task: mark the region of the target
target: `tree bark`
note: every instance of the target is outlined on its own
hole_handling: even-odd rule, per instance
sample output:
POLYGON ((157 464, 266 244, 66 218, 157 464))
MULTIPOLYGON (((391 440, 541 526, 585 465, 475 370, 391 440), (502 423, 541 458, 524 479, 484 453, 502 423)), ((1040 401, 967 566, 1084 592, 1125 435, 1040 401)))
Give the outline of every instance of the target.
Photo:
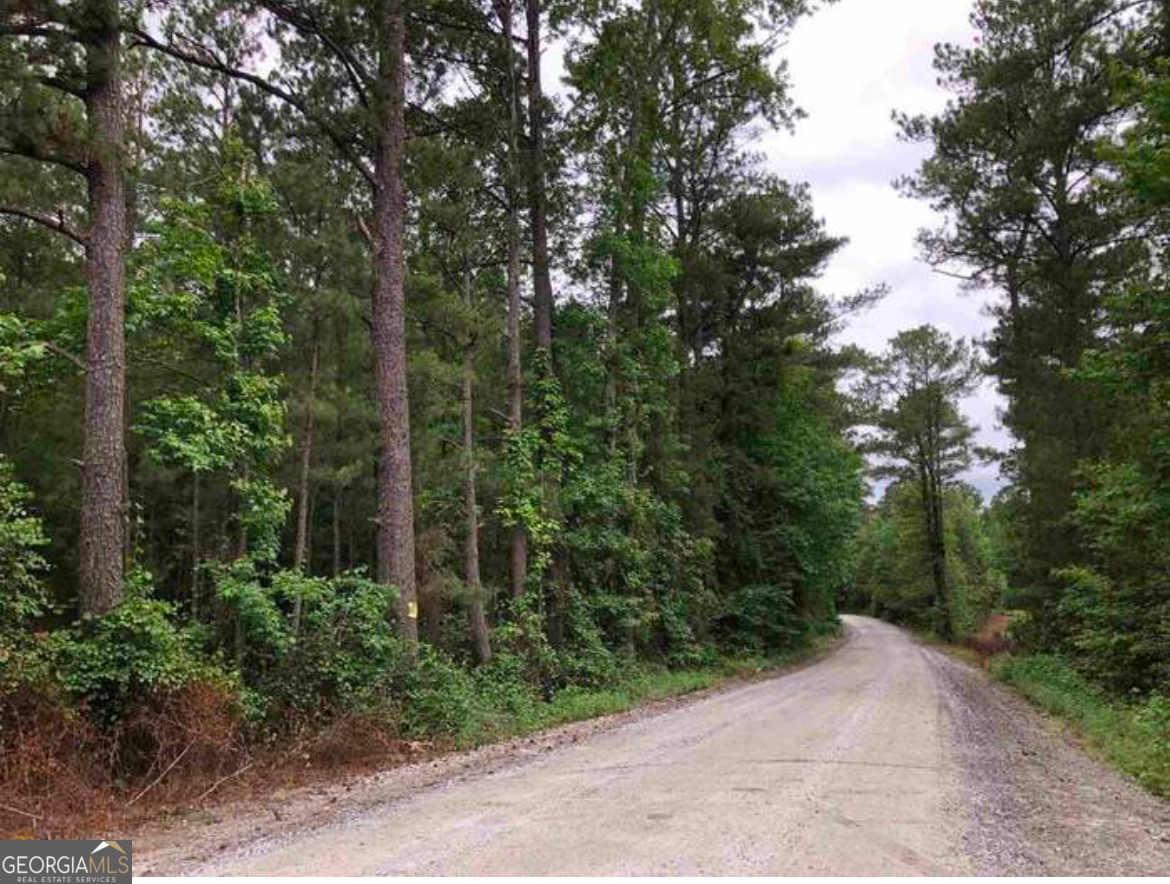
MULTIPOLYGON (((620 305, 622 286, 617 259, 616 254, 610 258, 608 290, 608 301, 606 307, 606 380, 604 392, 604 405, 607 428, 608 449, 611 458, 616 457, 620 421, 617 405, 618 341, 618 312, 620 305)), ((615 231, 615 235, 620 236, 620 231, 615 231)))
MULTIPOLYGON (((533 253, 533 289, 535 342, 537 351, 536 364, 538 375, 555 374, 553 352, 553 317, 554 303, 551 281, 548 242, 548 216, 541 57, 542 53, 542 0, 525 0, 527 35, 529 135, 529 195, 533 253)), ((550 589, 546 628, 555 648, 559 647, 564 633, 564 613, 568 571, 563 558, 563 550, 552 549, 549 568, 550 589)), ((559 520, 561 510, 558 485, 546 476, 541 479, 545 506, 552 519, 559 520)))
POLYGON ((193 619, 197 619, 199 610, 199 591, 200 587, 199 574, 200 561, 202 556, 201 547, 200 479, 199 471, 193 471, 192 504, 191 512, 192 534, 192 543, 191 614, 193 619))
POLYGON ((309 518, 309 489, 313 450, 314 414, 314 402, 319 370, 320 350, 320 343, 315 343, 311 352, 310 377, 303 417, 302 446, 299 470, 297 523, 293 563, 294 569, 299 570, 304 566, 306 555, 309 518))
POLYGON ((951 626, 946 568, 945 529, 943 522, 942 488, 936 477, 937 472, 930 460, 929 454, 924 452, 918 468, 921 497, 928 548, 929 546, 934 592, 935 626, 940 638, 951 639, 951 626))
MULTIPOLYGON (((469 597, 467 610, 471 636, 480 662, 487 663, 491 658, 490 634, 486 617, 482 588, 479 559, 478 511, 476 481, 476 467, 474 441, 474 404, 473 400, 474 370, 472 346, 466 346, 464 350, 462 377, 462 437, 465 477, 464 493, 466 526, 465 545, 465 582, 469 597)), ((469 311, 472 305, 470 272, 464 271, 465 300, 469 311)))
MULTIPOLYGON (((342 508, 344 496, 343 488, 339 474, 335 474, 333 486, 332 511, 332 573, 335 578, 341 574, 342 521, 342 508)), ((337 415, 335 436, 337 452, 341 450, 341 444, 344 438, 342 419, 340 409, 337 415)))
MULTIPOLYGON (((519 171, 518 120, 518 93, 512 46, 513 34, 512 0, 500 0, 497 5, 503 34, 503 47, 508 68, 508 91, 509 113, 507 173, 506 193, 508 202, 507 267, 508 310, 507 315, 508 361, 509 433, 518 438, 523 428, 523 386, 521 356, 520 233, 518 194, 519 171)), ((528 555, 527 534, 523 523, 511 527, 509 552, 510 590, 512 597, 520 597, 526 589, 528 555)))
POLYGON ((939 609, 940 636, 945 639, 950 639, 953 633, 950 614, 948 577, 946 567, 946 545, 942 490, 936 476, 932 489, 934 512, 933 560, 932 564, 937 598, 936 603, 939 609))
MULTIPOLYGON (((313 449, 314 403, 319 371, 320 345, 317 339, 317 323, 313 322, 314 343, 311 354, 310 376, 304 413, 298 495, 297 521, 293 565, 294 570, 301 571, 305 565, 308 541, 310 482, 313 449)), ((294 635, 298 634, 302 612, 303 600, 299 592, 294 601, 292 629, 294 635)))
POLYGON ((403 181, 406 61, 405 54, 405 16, 401 0, 392 0, 383 5, 377 107, 379 127, 375 159, 374 230, 374 259, 375 281, 372 322, 376 396, 379 410, 382 461, 378 489, 378 571, 399 591, 394 606, 398 636, 414 644, 418 639, 418 610, 416 588, 412 480, 403 283, 403 247, 405 200, 403 181))
POLYGON ((127 244, 126 201, 122 152, 124 126, 121 89, 120 11, 116 0, 88 0, 86 48, 87 87, 85 101, 89 132, 88 155, 86 168, 89 229, 86 247, 85 272, 89 296, 87 326, 85 405, 85 432, 81 496, 79 589, 81 615, 102 614, 117 602, 122 592, 127 514, 123 498, 125 374, 124 333, 125 275, 124 259, 127 244))
POLYGON ((536 347, 550 353, 547 365, 551 368, 553 300, 548 247, 547 197, 544 149, 543 97, 541 75, 541 54, 542 50, 541 23, 541 0, 526 0, 529 126, 530 171, 529 182, 530 214, 533 244, 534 323, 536 347))

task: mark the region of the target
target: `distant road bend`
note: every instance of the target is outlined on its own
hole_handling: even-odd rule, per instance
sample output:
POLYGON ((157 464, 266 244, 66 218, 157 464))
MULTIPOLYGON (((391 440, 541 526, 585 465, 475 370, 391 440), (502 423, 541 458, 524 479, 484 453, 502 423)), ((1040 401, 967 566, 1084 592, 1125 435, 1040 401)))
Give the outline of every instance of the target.
POLYGON ((978 672, 914 641, 897 628, 868 618, 846 617, 849 636, 841 648, 816 665, 773 679, 742 686, 612 727, 483 772, 464 773, 392 801, 371 804, 272 833, 237 822, 238 842, 201 847, 196 840, 143 859, 152 872, 223 875, 283 875, 960 874, 1164 874, 1170 871, 1170 808, 1090 759, 1019 700, 978 672))

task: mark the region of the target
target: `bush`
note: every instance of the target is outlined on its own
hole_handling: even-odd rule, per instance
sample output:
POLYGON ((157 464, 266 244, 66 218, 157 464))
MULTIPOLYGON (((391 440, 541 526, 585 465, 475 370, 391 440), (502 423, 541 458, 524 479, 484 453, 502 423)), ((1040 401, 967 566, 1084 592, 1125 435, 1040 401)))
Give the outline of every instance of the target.
POLYGON ((574 591, 569 595, 565 617, 565 643, 558 655, 559 670, 562 684, 595 687, 613 683, 617 679, 620 668, 619 658, 606 644, 601 630, 598 626, 592 604, 574 591))
POLYGON ((418 649, 417 665, 410 674, 404 696, 401 724, 404 735, 420 738, 451 737, 458 739, 474 733, 480 720, 481 707, 475 677, 440 651, 422 644, 418 649))
POLYGON ((27 512, 28 491, 22 484, 13 480, 11 468, 7 461, 0 457, 0 589, 0 648, 3 648, 4 634, 10 634, 28 621, 44 614, 48 608, 48 600, 40 581, 49 568, 39 550, 49 544, 40 520, 27 512))
POLYGON ((778 651, 800 643, 805 635, 807 625, 796 611, 791 591, 785 588, 769 585, 755 585, 743 588, 730 598, 727 612, 717 620, 718 633, 724 646, 737 652, 752 650, 764 653, 778 651))
POLYGON ((236 685, 231 677, 200 653, 200 632, 194 627, 179 627, 175 621, 175 606, 163 601, 140 597, 129 597, 103 615, 89 618, 72 628, 55 632, 44 642, 42 651, 50 661, 60 687, 96 722, 110 724, 127 719, 133 711, 159 697, 174 695, 196 683, 215 685, 230 693, 236 685))
MULTIPOLYGON (((256 680, 257 687, 270 698, 274 709, 283 717, 292 712, 321 719, 354 712, 389 714, 395 696, 402 693, 411 663, 409 651, 397 637, 386 616, 396 592, 392 588, 366 579, 359 573, 350 573, 331 580, 312 580, 296 575, 302 583, 294 587, 304 591, 302 618, 297 636, 289 641, 288 652, 277 669, 256 680)), ((293 586, 286 581, 282 591, 289 600, 296 594, 293 586)))

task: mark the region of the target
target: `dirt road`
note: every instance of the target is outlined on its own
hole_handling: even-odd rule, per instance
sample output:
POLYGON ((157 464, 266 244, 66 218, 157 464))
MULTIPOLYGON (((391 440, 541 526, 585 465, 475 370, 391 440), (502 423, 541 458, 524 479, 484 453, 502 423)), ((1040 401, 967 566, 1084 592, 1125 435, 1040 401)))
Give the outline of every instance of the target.
POLYGON ((136 871, 233 875, 853 874, 1090 873, 1170 873, 1170 809, 1090 759, 1015 697, 988 682, 983 674, 918 644, 896 628, 865 618, 847 618, 850 636, 840 649, 814 666, 585 734, 524 757, 497 756, 486 773, 467 769, 382 803, 332 797, 327 821, 306 810, 299 825, 268 829, 246 820, 229 820, 178 848, 136 858, 136 871))

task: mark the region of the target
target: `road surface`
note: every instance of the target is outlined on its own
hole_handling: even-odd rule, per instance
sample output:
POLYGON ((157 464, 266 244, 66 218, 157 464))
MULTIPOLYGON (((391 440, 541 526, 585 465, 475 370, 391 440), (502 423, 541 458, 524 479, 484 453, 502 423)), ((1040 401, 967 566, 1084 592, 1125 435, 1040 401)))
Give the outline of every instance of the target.
POLYGON ((1089 759, 1051 726, 979 672, 916 643, 899 629, 868 618, 848 617, 849 639, 825 660, 789 675, 740 687, 594 733, 531 757, 442 781, 385 803, 332 813, 327 822, 305 814, 298 826, 211 847, 185 846, 185 862, 154 859, 157 871, 222 875, 626 875, 1100 873, 1170 873, 1170 808, 1089 759))

